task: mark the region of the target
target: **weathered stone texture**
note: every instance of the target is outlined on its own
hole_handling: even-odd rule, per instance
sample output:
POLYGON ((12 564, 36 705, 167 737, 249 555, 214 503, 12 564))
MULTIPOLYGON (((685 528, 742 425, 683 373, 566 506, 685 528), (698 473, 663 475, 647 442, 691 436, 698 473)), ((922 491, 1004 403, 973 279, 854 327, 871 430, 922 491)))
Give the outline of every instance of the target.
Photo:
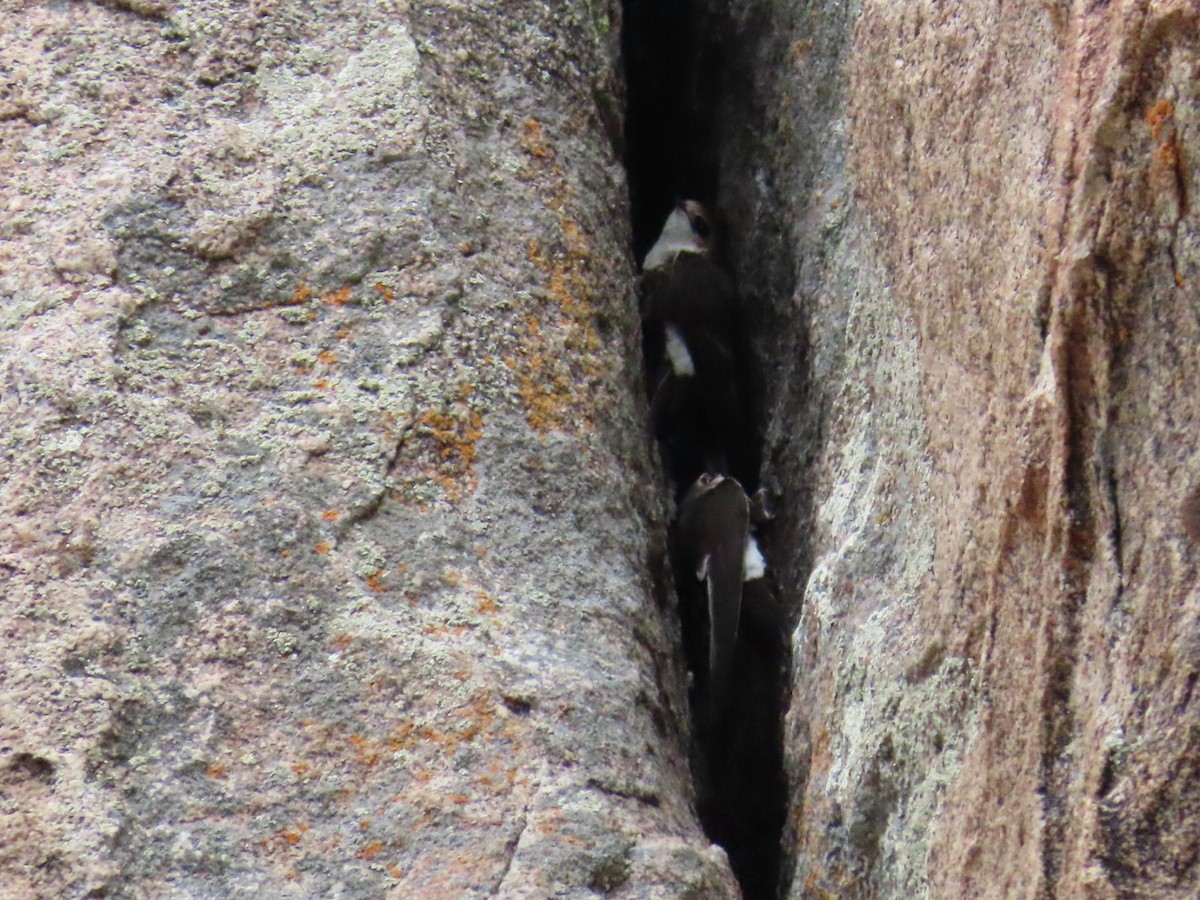
POLYGON ((1200 151, 1200 10, 1189 2, 1043 3, 747 3, 734 3, 731 35, 737 87, 754 95, 729 108, 723 187, 742 246, 740 280, 763 309, 762 348, 770 362, 772 476, 788 496, 774 551, 784 566, 798 623, 788 753, 794 777, 791 896, 988 897, 1184 897, 1200 892, 1196 848, 1200 818, 1197 622, 1198 341, 1200 331, 1200 232, 1194 212, 1200 151))
MULTIPOLYGON (((734 896, 727 863, 697 829, 687 771, 683 678, 661 577, 662 504, 639 397, 615 53, 619 16, 613 3, 20 2, 0 0, 0 629, 0 872, 12 897, 734 896)), ((768 481, 783 498, 767 548, 796 621, 789 742, 791 897, 1186 897, 1200 894, 1200 714, 1192 691, 1200 671, 1200 423, 1199 13, 1193 1, 733 2, 723 40, 722 197, 765 365, 768 481)))
POLYGON ((643 426, 623 174, 612 148, 621 94, 614 49, 620 20, 615 3, 193 2, 6 2, 0 3, 0 561, 4 658, 0 671, 0 868, 6 897, 211 897, 726 896, 735 893, 723 855, 701 835, 691 807, 677 642, 651 564, 662 534, 662 503, 643 426))

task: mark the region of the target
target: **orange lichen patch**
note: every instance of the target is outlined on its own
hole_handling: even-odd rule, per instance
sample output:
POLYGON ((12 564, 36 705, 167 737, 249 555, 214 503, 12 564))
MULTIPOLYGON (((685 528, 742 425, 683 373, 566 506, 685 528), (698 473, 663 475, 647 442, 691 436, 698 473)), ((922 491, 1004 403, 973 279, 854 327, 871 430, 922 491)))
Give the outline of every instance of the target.
POLYGON ((436 747, 448 754, 455 752, 462 744, 479 740, 489 743, 512 736, 514 726, 510 718, 499 715, 499 703, 488 691, 475 693, 465 704, 439 714, 436 724, 417 727, 411 723, 405 728, 396 728, 388 738, 387 745, 392 751, 436 747))
POLYGON ((480 792, 489 796, 497 796, 509 793, 512 789, 515 779, 515 770, 510 770, 511 774, 507 775, 501 773, 494 775, 483 775, 475 778, 474 783, 480 792))
POLYGON ((206 776, 210 778, 219 779, 226 777, 228 770, 228 766, 214 763, 208 766, 205 771, 206 776))
POLYGON ((392 303, 395 299, 395 292, 387 286, 381 283, 375 283, 374 288, 387 303, 392 303))
POLYGON ((528 118, 524 123, 522 138, 522 144, 525 150, 534 156, 543 159, 552 158, 552 153, 545 140, 541 123, 532 118, 528 118))
POLYGON ((481 614, 496 615, 499 611, 499 605, 489 592, 479 582, 453 570, 447 570, 442 575, 443 581, 448 585, 454 587, 464 587, 470 591, 477 600, 476 611, 481 614))
POLYGON ((449 636, 462 636, 467 630, 465 626, 451 626, 443 624, 429 624, 422 626, 422 633, 426 635, 449 636))
POLYGON ((352 295, 352 288, 348 287, 344 287, 335 291, 330 292, 321 296, 321 301, 329 305, 343 306, 348 302, 352 295))
POLYGON ((399 879, 402 877, 402 873, 398 866, 394 864, 390 864, 387 869, 389 876, 395 879, 399 879))
POLYGON ((582 259, 590 258, 592 254, 590 243, 576 221, 566 218, 561 218, 560 223, 567 246, 576 256, 582 259))
POLYGON ((483 417, 478 411, 470 410, 465 418, 457 418, 451 415, 430 410, 426 410, 417 416, 417 424, 425 429, 435 442, 437 453, 441 460, 448 462, 457 462, 468 469, 473 462, 476 454, 476 443, 482 435, 483 417))
POLYGON ((1172 169, 1176 169, 1180 164, 1182 157, 1182 151, 1177 139, 1161 144, 1156 150, 1155 154, 1157 162, 1165 168, 1172 169))
POLYGON ((354 761, 360 765, 368 768, 376 766, 380 759, 380 753, 377 745, 361 735, 353 735, 348 738, 349 743, 354 747, 355 751, 354 761))
POLYGON ((319 361, 324 364, 329 365, 336 363, 338 358, 336 353, 327 350, 319 353, 318 356, 319 361))
POLYGON ((1177 130, 1175 126, 1175 105, 1171 100, 1160 99, 1145 114, 1145 121, 1150 126, 1153 139, 1157 142, 1162 142, 1156 149, 1156 156, 1159 162, 1169 167, 1174 167, 1182 163, 1182 149, 1179 145, 1177 130))
POLYGON ((494 598, 485 593, 477 606, 477 611, 481 614, 495 614, 499 612, 499 607, 494 598))
POLYGON ((322 391, 330 390, 332 386, 328 380, 329 379, 321 378, 313 382, 313 387, 319 390, 324 390, 322 391))
POLYGON ((335 509, 330 509, 322 512, 322 518, 327 521, 336 521, 340 515, 340 511, 335 509))
POLYGON ((591 430, 595 401, 607 372, 599 352, 600 343, 594 325, 594 250, 582 227, 567 214, 572 191, 539 122, 530 118, 525 124, 521 143, 532 158, 525 171, 528 179, 547 186, 542 202, 556 214, 560 235, 547 247, 532 239, 527 247, 527 260, 540 272, 545 292, 553 305, 526 316, 522 321, 517 351, 502 358, 517 380, 518 392, 531 427, 543 435, 553 430, 568 431, 591 430))
MULTIPOLYGON (((507 715, 499 698, 482 689, 448 706, 432 704, 423 715, 391 721, 383 733, 350 732, 344 722, 308 723, 303 732, 306 748, 302 759, 290 761, 291 771, 302 777, 320 777, 338 788, 333 802, 350 809, 369 805, 385 816, 392 804, 402 803, 425 812, 412 827, 430 824, 449 811, 458 816, 469 815, 475 798, 501 797, 529 785, 513 775, 534 745, 528 735, 528 723, 507 715), (474 747, 496 761, 485 784, 477 776, 460 773, 448 762, 464 746, 474 747), (403 753, 403 768, 380 763, 403 753)), ((285 831, 296 837, 304 835, 305 828, 295 823, 267 837, 276 848, 297 843, 282 837, 285 831)), ((366 810, 353 817, 361 833, 369 834, 374 821, 366 810)), ((310 842, 306 852, 326 853, 330 848, 329 842, 310 842)), ((401 845, 388 842, 389 851, 401 845)))
MULTIPOLYGON (((1171 212, 1179 218, 1187 214, 1189 204, 1188 189, 1189 180, 1184 149, 1175 120, 1175 106, 1170 100, 1160 99, 1145 113, 1145 121, 1150 127, 1155 144, 1151 174, 1151 189, 1155 196, 1168 199, 1174 208, 1171 212)), ((1177 274, 1177 284, 1181 279, 1177 274)))
POLYGON ((410 745, 410 739, 415 727, 414 723, 410 720, 403 723, 395 727, 389 735, 387 742, 388 748, 393 752, 410 745))
POLYGON ((374 573, 368 576, 365 580, 369 590, 375 593, 381 593, 386 591, 387 587, 383 580, 384 569, 377 569, 374 573))
MULTIPOLYGON (((339 752, 336 742, 341 726, 330 726, 317 740, 315 749, 323 755, 329 754, 368 769, 376 767, 384 755, 403 750, 416 752, 435 750, 440 754, 454 753, 462 744, 477 741, 491 742, 512 737, 514 726, 510 718, 499 715, 499 704, 489 692, 479 692, 457 707, 438 711, 434 719, 422 725, 410 720, 394 725, 383 739, 363 734, 341 735, 342 746, 352 749, 349 757, 339 752)), ((423 768, 416 766, 409 773, 417 779, 423 768)), ((293 772, 298 765, 308 765, 294 762, 293 772)))
POLYGON ((360 858, 367 860, 373 860, 384 848, 384 843, 380 841, 373 841, 365 846, 359 853, 360 858))
POLYGON ((318 554, 328 554, 331 550, 330 546, 327 542, 321 541, 315 545, 314 552, 318 554))
POLYGON ((456 502, 475 490, 477 483, 474 467, 478 442, 483 434, 484 418, 482 413, 470 405, 468 398, 474 389, 474 385, 460 385, 457 399, 445 410, 426 409, 417 414, 398 462, 406 463, 400 470, 410 472, 409 477, 401 480, 402 486, 395 495, 401 500, 415 500, 419 495, 421 482, 436 484, 450 502, 456 502))
POLYGON ((386 410, 381 415, 384 440, 388 445, 394 445, 403 429, 402 424, 396 413, 386 410))
POLYGON ((1160 99, 1145 113, 1145 120, 1152 129, 1152 133, 1155 140, 1160 138, 1162 129, 1165 123, 1174 118, 1175 107, 1172 101, 1165 99, 1160 99))
POLYGON ((294 830, 282 829, 277 832, 278 836, 287 843, 293 846, 299 844, 302 839, 302 834, 294 830))
POLYGON ((828 876, 824 869, 818 869, 811 872, 807 877, 805 883, 806 888, 804 896, 815 898, 815 900, 833 900, 840 894, 830 892, 826 887, 825 880, 828 876))
POLYGON ((810 766, 812 771, 819 772, 826 772, 832 766, 831 740, 827 729, 821 729, 817 734, 814 740, 810 766))
POLYGON ((307 282, 302 282, 297 285, 292 297, 292 303, 297 304, 301 304, 306 302, 312 298, 314 294, 312 287, 307 282))
POLYGON ((335 338, 340 341, 343 341, 349 338, 351 334, 350 330, 346 328, 336 330, 335 334, 335 338))

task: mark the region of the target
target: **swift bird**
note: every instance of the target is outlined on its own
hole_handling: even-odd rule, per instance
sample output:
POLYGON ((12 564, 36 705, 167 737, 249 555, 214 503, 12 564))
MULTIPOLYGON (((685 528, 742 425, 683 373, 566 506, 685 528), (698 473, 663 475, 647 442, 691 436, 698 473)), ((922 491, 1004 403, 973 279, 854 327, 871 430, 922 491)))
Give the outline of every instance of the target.
POLYGON ((689 200, 678 204, 667 218, 660 237, 644 259, 641 286, 641 311, 646 379, 652 393, 651 414, 656 438, 662 443, 667 468, 681 490, 707 471, 730 474, 750 485, 757 477, 757 464, 746 404, 745 354, 741 345, 738 295, 731 279, 714 259, 714 232, 711 217, 700 203, 689 200))
POLYGON ((703 690, 708 696, 711 723, 715 726, 725 713, 731 689, 731 677, 737 646, 744 580, 749 572, 762 575, 762 559, 750 534, 750 503, 737 479, 704 472, 688 490, 681 502, 673 534, 672 549, 679 585, 686 638, 690 646, 689 656, 693 661, 702 657, 700 648, 706 646, 707 671, 702 674, 703 690), (704 585, 702 600, 689 585, 704 585))
MULTIPOLYGON (((719 719, 697 722, 703 744, 692 763, 699 773, 697 804, 707 835, 725 848, 746 896, 775 896, 777 865, 772 862, 771 842, 764 842, 761 835, 781 833, 786 817, 786 789, 784 777, 782 719, 789 648, 785 618, 777 601, 753 534, 748 537, 743 558, 743 582, 736 651, 731 672, 732 695, 719 719)), ((756 522, 753 507, 750 522, 756 522)))

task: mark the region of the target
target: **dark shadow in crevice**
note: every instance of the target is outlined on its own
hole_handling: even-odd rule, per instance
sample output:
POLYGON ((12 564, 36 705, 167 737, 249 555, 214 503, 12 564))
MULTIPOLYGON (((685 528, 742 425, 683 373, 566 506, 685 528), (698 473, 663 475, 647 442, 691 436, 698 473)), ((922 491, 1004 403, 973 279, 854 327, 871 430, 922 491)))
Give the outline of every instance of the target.
MULTIPOLYGON (((625 158, 630 195, 632 250, 639 264, 658 236, 668 214, 679 199, 696 199, 720 216, 721 125, 719 110, 736 106, 741 98, 727 96, 733 81, 725 77, 724 60, 731 47, 723 38, 732 31, 705 0, 624 0, 623 50, 626 83, 625 158)), ((707 719, 702 673, 688 690, 692 717, 690 757, 699 817, 708 837, 725 849, 747 900, 773 900, 780 896, 784 861, 782 842, 788 800, 782 746, 788 657, 787 628, 773 587, 767 581, 747 582, 732 681, 737 692, 725 721, 714 727, 707 719)), ((684 654, 689 672, 704 673, 707 647, 704 599, 694 594, 695 574, 676 569, 673 574, 679 597, 684 654)), ((754 396, 748 398, 756 424, 763 425, 761 371, 750 378, 754 396)), ((746 328, 761 328, 761 315, 741 323, 746 328)), ((735 258, 721 260, 728 272, 738 271, 735 258)))
POLYGON ((694 199, 716 209, 719 161, 714 98, 717 94, 720 58, 717 23, 698 0, 624 0, 622 44, 626 81, 625 158, 630 197, 633 252, 639 265, 658 235, 666 216, 679 199, 694 199))

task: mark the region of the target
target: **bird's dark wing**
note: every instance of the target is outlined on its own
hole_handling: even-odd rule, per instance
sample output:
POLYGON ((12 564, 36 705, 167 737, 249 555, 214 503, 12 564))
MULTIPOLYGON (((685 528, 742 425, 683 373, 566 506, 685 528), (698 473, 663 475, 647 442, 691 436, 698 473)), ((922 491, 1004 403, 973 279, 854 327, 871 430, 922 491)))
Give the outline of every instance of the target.
POLYGON ((770 575, 743 583, 741 614, 739 624, 739 638, 758 657, 770 661, 777 666, 782 666, 787 657, 788 638, 786 617, 774 593, 770 575))
POLYGON ((713 443, 706 415, 706 399, 700 392, 695 377, 678 377, 668 366, 664 370, 651 398, 651 420, 654 435, 662 448, 664 465, 681 491, 704 472, 717 470, 710 464, 710 447, 713 443))
POLYGON ((642 321, 663 321, 662 311, 668 305, 671 282, 671 271, 668 267, 644 272, 640 279, 638 287, 639 311, 642 321))
MULTIPOLYGON (((681 426, 689 431, 691 453, 681 452, 682 440, 676 441, 675 457, 699 456, 701 469, 732 474, 747 485, 756 486, 759 464, 748 373, 749 351, 740 324, 740 302, 732 279, 706 254, 682 253, 668 266, 643 275, 643 316, 644 358, 657 384, 661 373, 669 368, 664 361, 664 332, 668 324, 678 332, 692 357, 695 375, 688 392, 693 401, 679 411, 665 433, 681 432, 681 426)), ((691 469, 675 475, 695 477, 691 469)))
MULTIPOLYGON (((714 529, 713 540, 708 556, 706 579, 710 633, 709 647, 710 701, 714 719, 719 719, 728 705, 734 657, 736 652, 743 586, 743 557, 745 538, 749 529, 744 503, 739 508, 731 508, 714 529)), ((740 493, 741 488, 731 481, 740 493)), ((720 512, 727 512, 723 504, 720 512)))
POLYGON ((641 311, 643 320, 671 321, 685 326, 690 323, 719 332, 727 332, 736 324, 738 316, 738 297, 732 280, 707 254, 693 253, 680 253, 671 264, 661 269, 646 272, 642 277, 641 311))
POLYGON ((710 712, 715 723, 727 708, 731 686, 731 674, 736 650, 742 591, 744 549, 749 530, 749 503, 741 486, 735 479, 727 478, 703 494, 692 489, 683 501, 677 526, 680 541, 686 549, 685 564, 695 573, 701 560, 706 560, 704 571, 707 604, 708 634, 708 684, 710 712))
POLYGON ((651 397, 655 434, 663 444, 668 468, 677 484, 683 486, 705 470, 732 474, 750 485, 757 482, 758 465, 752 413, 744 375, 747 359, 739 322, 739 301, 732 279, 705 254, 681 253, 667 266, 644 273, 640 287, 644 373, 651 397), (668 327, 677 332, 692 359, 694 376, 672 378, 665 337, 668 327))

